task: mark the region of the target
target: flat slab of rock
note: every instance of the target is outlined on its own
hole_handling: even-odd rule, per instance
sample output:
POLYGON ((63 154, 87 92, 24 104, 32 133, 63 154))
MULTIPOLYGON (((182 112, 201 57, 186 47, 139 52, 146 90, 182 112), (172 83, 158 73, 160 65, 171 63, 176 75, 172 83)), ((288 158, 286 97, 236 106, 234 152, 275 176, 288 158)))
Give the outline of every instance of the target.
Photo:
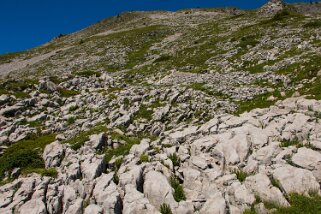
POLYGON ((273 171, 273 177, 279 181, 281 186, 286 191, 284 192, 288 193, 308 194, 312 192, 317 192, 320 190, 320 186, 315 177, 314 177, 312 172, 307 170, 298 168, 288 165, 287 166, 283 166, 278 168, 273 171))

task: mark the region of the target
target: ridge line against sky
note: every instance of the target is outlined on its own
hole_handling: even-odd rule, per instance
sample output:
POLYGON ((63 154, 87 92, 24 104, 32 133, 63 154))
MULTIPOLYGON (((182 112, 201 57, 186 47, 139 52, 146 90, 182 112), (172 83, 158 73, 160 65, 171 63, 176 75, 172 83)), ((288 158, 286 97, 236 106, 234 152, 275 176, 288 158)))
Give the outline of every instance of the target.
MULTIPOLYGON (((268 1, 266 0, 135 0, 66 0, 12 0, 8 1, 4 1, 0 3, 0 27, 1 31, 0 38, 0 54, 25 50, 41 45, 49 41, 60 33, 67 34, 75 32, 85 28, 105 18, 116 15, 120 13, 128 11, 151 10, 165 10, 174 11, 182 9, 199 7, 203 8, 214 7, 238 7, 242 9, 256 9, 268 1)), ((288 0, 286 2, 308 2, 311 0, 288 0)))

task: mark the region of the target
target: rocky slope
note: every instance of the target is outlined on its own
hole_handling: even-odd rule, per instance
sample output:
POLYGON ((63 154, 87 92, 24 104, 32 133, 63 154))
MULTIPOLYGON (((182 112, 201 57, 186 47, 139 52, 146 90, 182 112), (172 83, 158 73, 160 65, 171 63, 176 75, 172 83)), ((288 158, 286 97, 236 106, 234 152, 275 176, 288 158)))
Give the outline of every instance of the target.
POLYGON ((303 4, 289 5, 277 0, 272 0, 256 11, 244 11, 233 8, 221 9, 195 9, 172 12, 162 11, 125 13, 102 21, 74 34, 59 37, 44 45, 25 52, 0 55, 0 73, 1 77, 0 104, 0 213, 37 213, 41 214, 78 213, 175 213, 179 214, 192 213, 320 213, 321 155, 320 122, 321 100, 321 25, 320 4, 303 4))

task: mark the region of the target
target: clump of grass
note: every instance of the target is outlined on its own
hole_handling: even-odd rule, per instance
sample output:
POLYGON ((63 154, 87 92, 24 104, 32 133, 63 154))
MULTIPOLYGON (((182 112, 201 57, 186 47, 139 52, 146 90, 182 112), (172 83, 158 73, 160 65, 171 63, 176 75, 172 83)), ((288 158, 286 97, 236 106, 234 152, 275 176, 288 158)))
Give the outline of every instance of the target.
POLYGON ((246 100, 238 102, 239 106, 238 109, 234 114, 238 115, 244 112, 248 112, 256 108, 266 108, 276 103, 277 100, 281 97, 280 92, 276 90, 275 92, 270 93, 266 93, 259 95, 258 95, 251 100, 246 100), (268 100, 268 96, 269 97, 272 95, 277 98, 279 98, 272 101, 268 100))
POLYGON ((305 28, 321 28, 321 20, 316 20, 309 22, 304 25, 305 28))
POLYGON ((61 84, 59 83, 63 82, 59 77, 55 76, 50 76, 49 79, 50 81, 56 84, 61 84))
POLYGON ((76 72, 75 75, 78 76, 85 77, 87 78, 93 76, 100 77, 101 75, 101 73, 89 70, 85 70, 87 71, 76 72))
POLYGON ((72 106, 69 108, 69 112, 72 112, 78 109, 78 106, 72 106))
POLYGON ((161 203, 160 209, 160 213, 163 214, 173 214, 171 209, 169 205, 164 203, 162 205, 161 203))
POLYGON ((141 164, 142 163, 145 162, 149 162, 149 158, 147 154, 143 153, 145 154, 141 154, 140 159, 141 164))
POLYGON ((24 174, 36 173, 41 175, 42 176, 46 176, 56 178, 58 174, 57 170, 54 168, 50 168, 46 169, 42 168, 28 168, 22 171, 23 175, 24 174))
POLYGON ((194 90, 201 91, 211 96, 224 97, 226 96, 222 93, 217 91, 212 90, 205 85, 207 84, 201 83, 194 83, 190 85, 190 89, 191 88, 194 90))
POLYGON ((28 93, 21 91, 17 91, 12 94, 17 98, 20 99, 30 98, 30 95, 28 93))
POLYGON ((69 117, 67 120, 67 125, 70 125, 75 123, 76 119, 76 117, 69 117))
POLYGON ((288 10, 284 9, 285 10, 282 10, 278 12, 273 16, 272 20, 275 21, 279 21, 283 20, 288 17, 290 17, 292 13, 288 10))
POLYGON ((59 91, 62 96, 65 97, 71 97, 79 94, 79 92, 77 91, 64 89, 60 89, 59 91))
POLYGON ((298 148, 303 147, 303 144, 296 138, 292 140, 282 140, 281 145, 280 143, 280 147, 284 147, 295 146, 298 148))
POLYGON ((162 55, 153 62, 157 63, 167 61, 171 59, 171 56, 167 55, 162 55))
POLYGON ((249 175, 249 174, 241 170, 234 170, 233 173, 236 174, 237 179, 241 182, 244 182, 245 180, 249 175))
POLYGON ((271 184, 279 189, 281 188, 281 184, 280 183, 276 178, 272 177, 271 180, 271 184))
POLYGON ((135 119, 141 119, 152 120, 152 116, 153 112, 152 110, 148 110, 147 106, 143 105, 141 105, 138 111, 138 112, 135 113, 134 118, 135 119))
POLYGON ((27 169, 44 168, 44 162, 42 158, 42 151, 46 145, 54 141, 56 134, 50 134, 48 135, 39 136, 37 135, 30 135, 26 140, 22 140, 11 146, 10 146, 0 158, 0 178, 3 177, 5 172, 10 171, 15 168, 21 168, 22 170, 27 169))
POLYGON ((272 209, 276 209, 275 213, 280 214, 303 214, 301 213, 308 214, 317 214, 321 213, 321 196, 317 194, 311 194, 311 197, 307 196, 298 194, 290 194, 289 197, 289 201, 291 206, 287 207, 282 207, 276 204, 270 203, 264 203, 267 208, 272 209))
POLYGON ((170 183, 172 187, 174 190, 174 194, 173 194, 175 201, 179 202, 185 200, 186 200, 185 192, 184 191, 182 186, 178 180, 178 179, 173 176, 170 179, 170 183))
POLYGON ((259 43, 256 39, 256 36, 254 35, 247 35, 249 36, 244 36, 242 37, 238 46, 244 49, 248 47, 246 46, 254 46, 259 43))
POLYGON ((63 143, 68 144, 70 144, 72 149, 76 150, 80 148, 85 142, 89 140, 89 136, 94 134, 98 134, 102 132, 106 132, 107 131, 107 127, 103 125, 99 125, 95 127, 94 127, 87 131, 83 132, 82 132, 78 135, 70 139, 63 141, 63 143))
POLYGON ((170 154, 168 157, 172 162, 174 166, 180 166, 180 160, 176 153, 172 153, 174 154, 170 154))
POLYGON ((136 144, 139 144, 141 139, 137 137, 130 137, 123 135, 120 134, 116 132, 112 132, 111 134, 111 138, 114 140, 121 140, 126 142, 126 144, 122 145, 121 145, 115 149, 109 149, 105 151, 105 157, 107 162, 108 162, 115 156, 127 155, 129 152, 132 146, 136 144))

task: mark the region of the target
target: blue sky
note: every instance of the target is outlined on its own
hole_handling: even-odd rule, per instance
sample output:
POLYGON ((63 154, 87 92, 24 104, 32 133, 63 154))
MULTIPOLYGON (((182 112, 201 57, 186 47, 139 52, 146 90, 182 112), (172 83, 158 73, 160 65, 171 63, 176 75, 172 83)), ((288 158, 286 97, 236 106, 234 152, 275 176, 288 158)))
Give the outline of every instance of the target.
MULTIPOLYGON (((197 7, 217 7, 234 6, 246 9, 256 8, 264 4, 268 0, 1 0, 0 5, 0 53, 14 52, 31 48, 49 41, 54 37, 61 33, 67 34, 84 28, 100 20, 117 14, 124 11, 141 10, 169 10, 174 11, 179 9, 197 7)), ((287 2, 297 2, 298 0, 288 0, 287 2)), ((309 1, 307 0, 299 0, 300 1, 309 1)))

